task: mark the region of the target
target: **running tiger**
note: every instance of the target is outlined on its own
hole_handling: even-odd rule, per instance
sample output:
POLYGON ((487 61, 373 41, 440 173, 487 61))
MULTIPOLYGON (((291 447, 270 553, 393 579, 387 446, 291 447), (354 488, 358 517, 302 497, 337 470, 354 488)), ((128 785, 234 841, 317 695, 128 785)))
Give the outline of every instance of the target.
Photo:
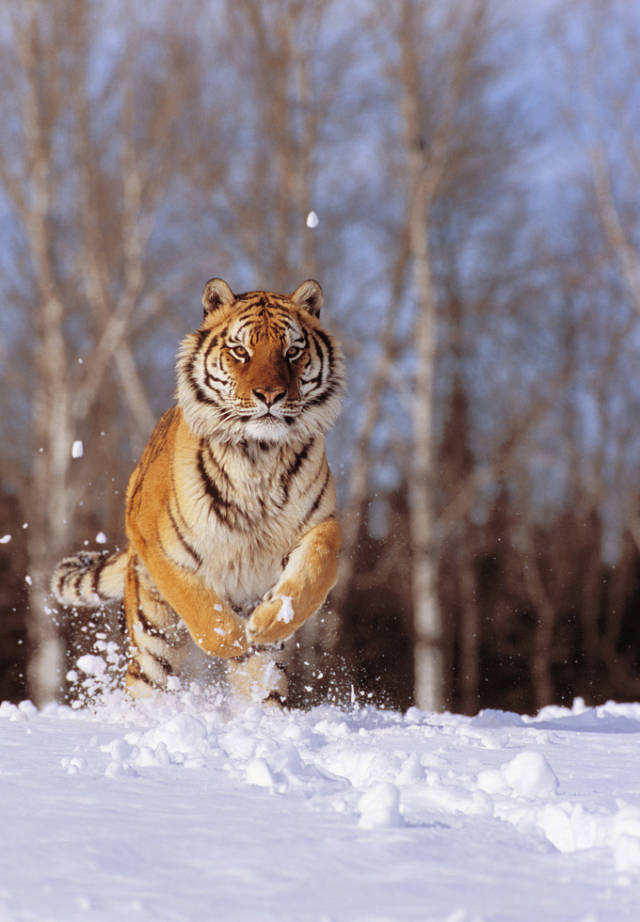
POLYGON ((204 318, 201 327, 182 341, 177 360, 177 405, 163 414, 129 482, 126 500, 127 548, 110 556, 84 551, 62 561, 54 571, 51 586, 56 601, 68 606, 96 606, 123 598, 130 645, 126 682, 133 696, 148 695, 180 670, 191 639, 208 655, 228 659, 230 685, 253 699, 286 701, 287 679, 277 660, 278 646, 319 609, 335 582, 340 541, 334 485, 325 454, 324 435, 338 415, 344 384, 344 364, 340 346, 318 321, 323 298, 319 283, 307 279, 289 296, 259 290, 235 295, 223 279, 209 279, 203 293, 204 318))

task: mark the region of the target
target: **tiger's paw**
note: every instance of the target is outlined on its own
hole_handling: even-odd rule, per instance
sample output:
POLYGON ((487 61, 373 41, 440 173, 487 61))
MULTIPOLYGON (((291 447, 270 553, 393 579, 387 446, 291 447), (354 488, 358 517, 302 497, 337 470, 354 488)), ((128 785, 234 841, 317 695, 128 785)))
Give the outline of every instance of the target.
POLYGON ((251 644, 272 644, 284 640, 294 632, 299 623, 294 610, 291 597, 286 595, 277 595, 272 598, 260 603, 252 614, 246 629, 247 637, 251 644))
POLYGON ((206 636, 193 635, 199 646, 209 655, 226 658, 239 656, 247 652, 249 645, 249 640, 246 633, 246 626, 244 620, 229 610, 223 610, 220 605, 214 607, 215 617, 212 624, 207 624, 207 632, 206 636))

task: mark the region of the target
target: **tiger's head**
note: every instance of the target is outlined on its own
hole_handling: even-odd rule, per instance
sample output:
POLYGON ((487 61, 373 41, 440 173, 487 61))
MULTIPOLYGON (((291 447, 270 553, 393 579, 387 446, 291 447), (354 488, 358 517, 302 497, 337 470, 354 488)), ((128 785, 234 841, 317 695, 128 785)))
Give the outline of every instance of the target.
POLYGON ((252 440, 270 444, 306 440, 329 429, 337 417, 345 384, 344 360, 339 344, 320 324, 318 317, 323 301, 322 289, 315 280, 304 281, 290 296, 262 291, 234 294, 226 282, 215 277, 206 283, 203 294, 204 318, 200 329, 182 340, 177 363, 177 397, 187 423, 196 435, 234 443, 252 440))

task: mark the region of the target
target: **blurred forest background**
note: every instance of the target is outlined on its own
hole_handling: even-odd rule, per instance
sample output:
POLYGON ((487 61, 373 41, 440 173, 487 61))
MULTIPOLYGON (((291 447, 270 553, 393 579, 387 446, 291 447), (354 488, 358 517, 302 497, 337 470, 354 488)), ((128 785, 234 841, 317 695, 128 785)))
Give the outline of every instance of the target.
POLYGON ((0 516, 0 698, 45 700, 65 694, 64 675, 97 631, 112 636, 118 614, 54 618, 46 601, 52 564, 78 547, 116 547, 123 539, 123 495, 128 477, 159 415, 173 401, 175 347, 199 323, 201 286, 216 274, 240 291, 259 287, 289 292, 306 277, 318 277, 325 291, 324 322, 343 339, 349 363, 349 395, 328 449, 338 485, 345 542, 339 581, 327 611, 301 631, 290 653, 300 701, 316 701, 331 690, 389 706, 447 708, 472 713, 487 705, 526 711, 581 695, 589 702, 640 697, 640 3, 628 0, 184 0, 134 4, 119 0, 4 0, 0 9, 0 364, 2 378, 0 516))

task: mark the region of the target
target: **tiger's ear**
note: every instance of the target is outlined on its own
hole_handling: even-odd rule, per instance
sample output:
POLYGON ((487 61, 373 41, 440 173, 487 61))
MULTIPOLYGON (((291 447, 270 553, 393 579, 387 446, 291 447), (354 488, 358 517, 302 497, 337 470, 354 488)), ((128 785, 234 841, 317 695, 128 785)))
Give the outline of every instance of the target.
POLYGON ((312 278, 301 283, 291 296, 291 300, 299 307, 304 309, 313 316, 318 318, 323 302, 323 294, 322 289, 319 283, 312 278))
POLYGON ((223 280, 219 278, 213 278, 205 283, 202 299, 205 318, 210 311, 215 310, 233 303, 235 297, 229 285, 223 280))

